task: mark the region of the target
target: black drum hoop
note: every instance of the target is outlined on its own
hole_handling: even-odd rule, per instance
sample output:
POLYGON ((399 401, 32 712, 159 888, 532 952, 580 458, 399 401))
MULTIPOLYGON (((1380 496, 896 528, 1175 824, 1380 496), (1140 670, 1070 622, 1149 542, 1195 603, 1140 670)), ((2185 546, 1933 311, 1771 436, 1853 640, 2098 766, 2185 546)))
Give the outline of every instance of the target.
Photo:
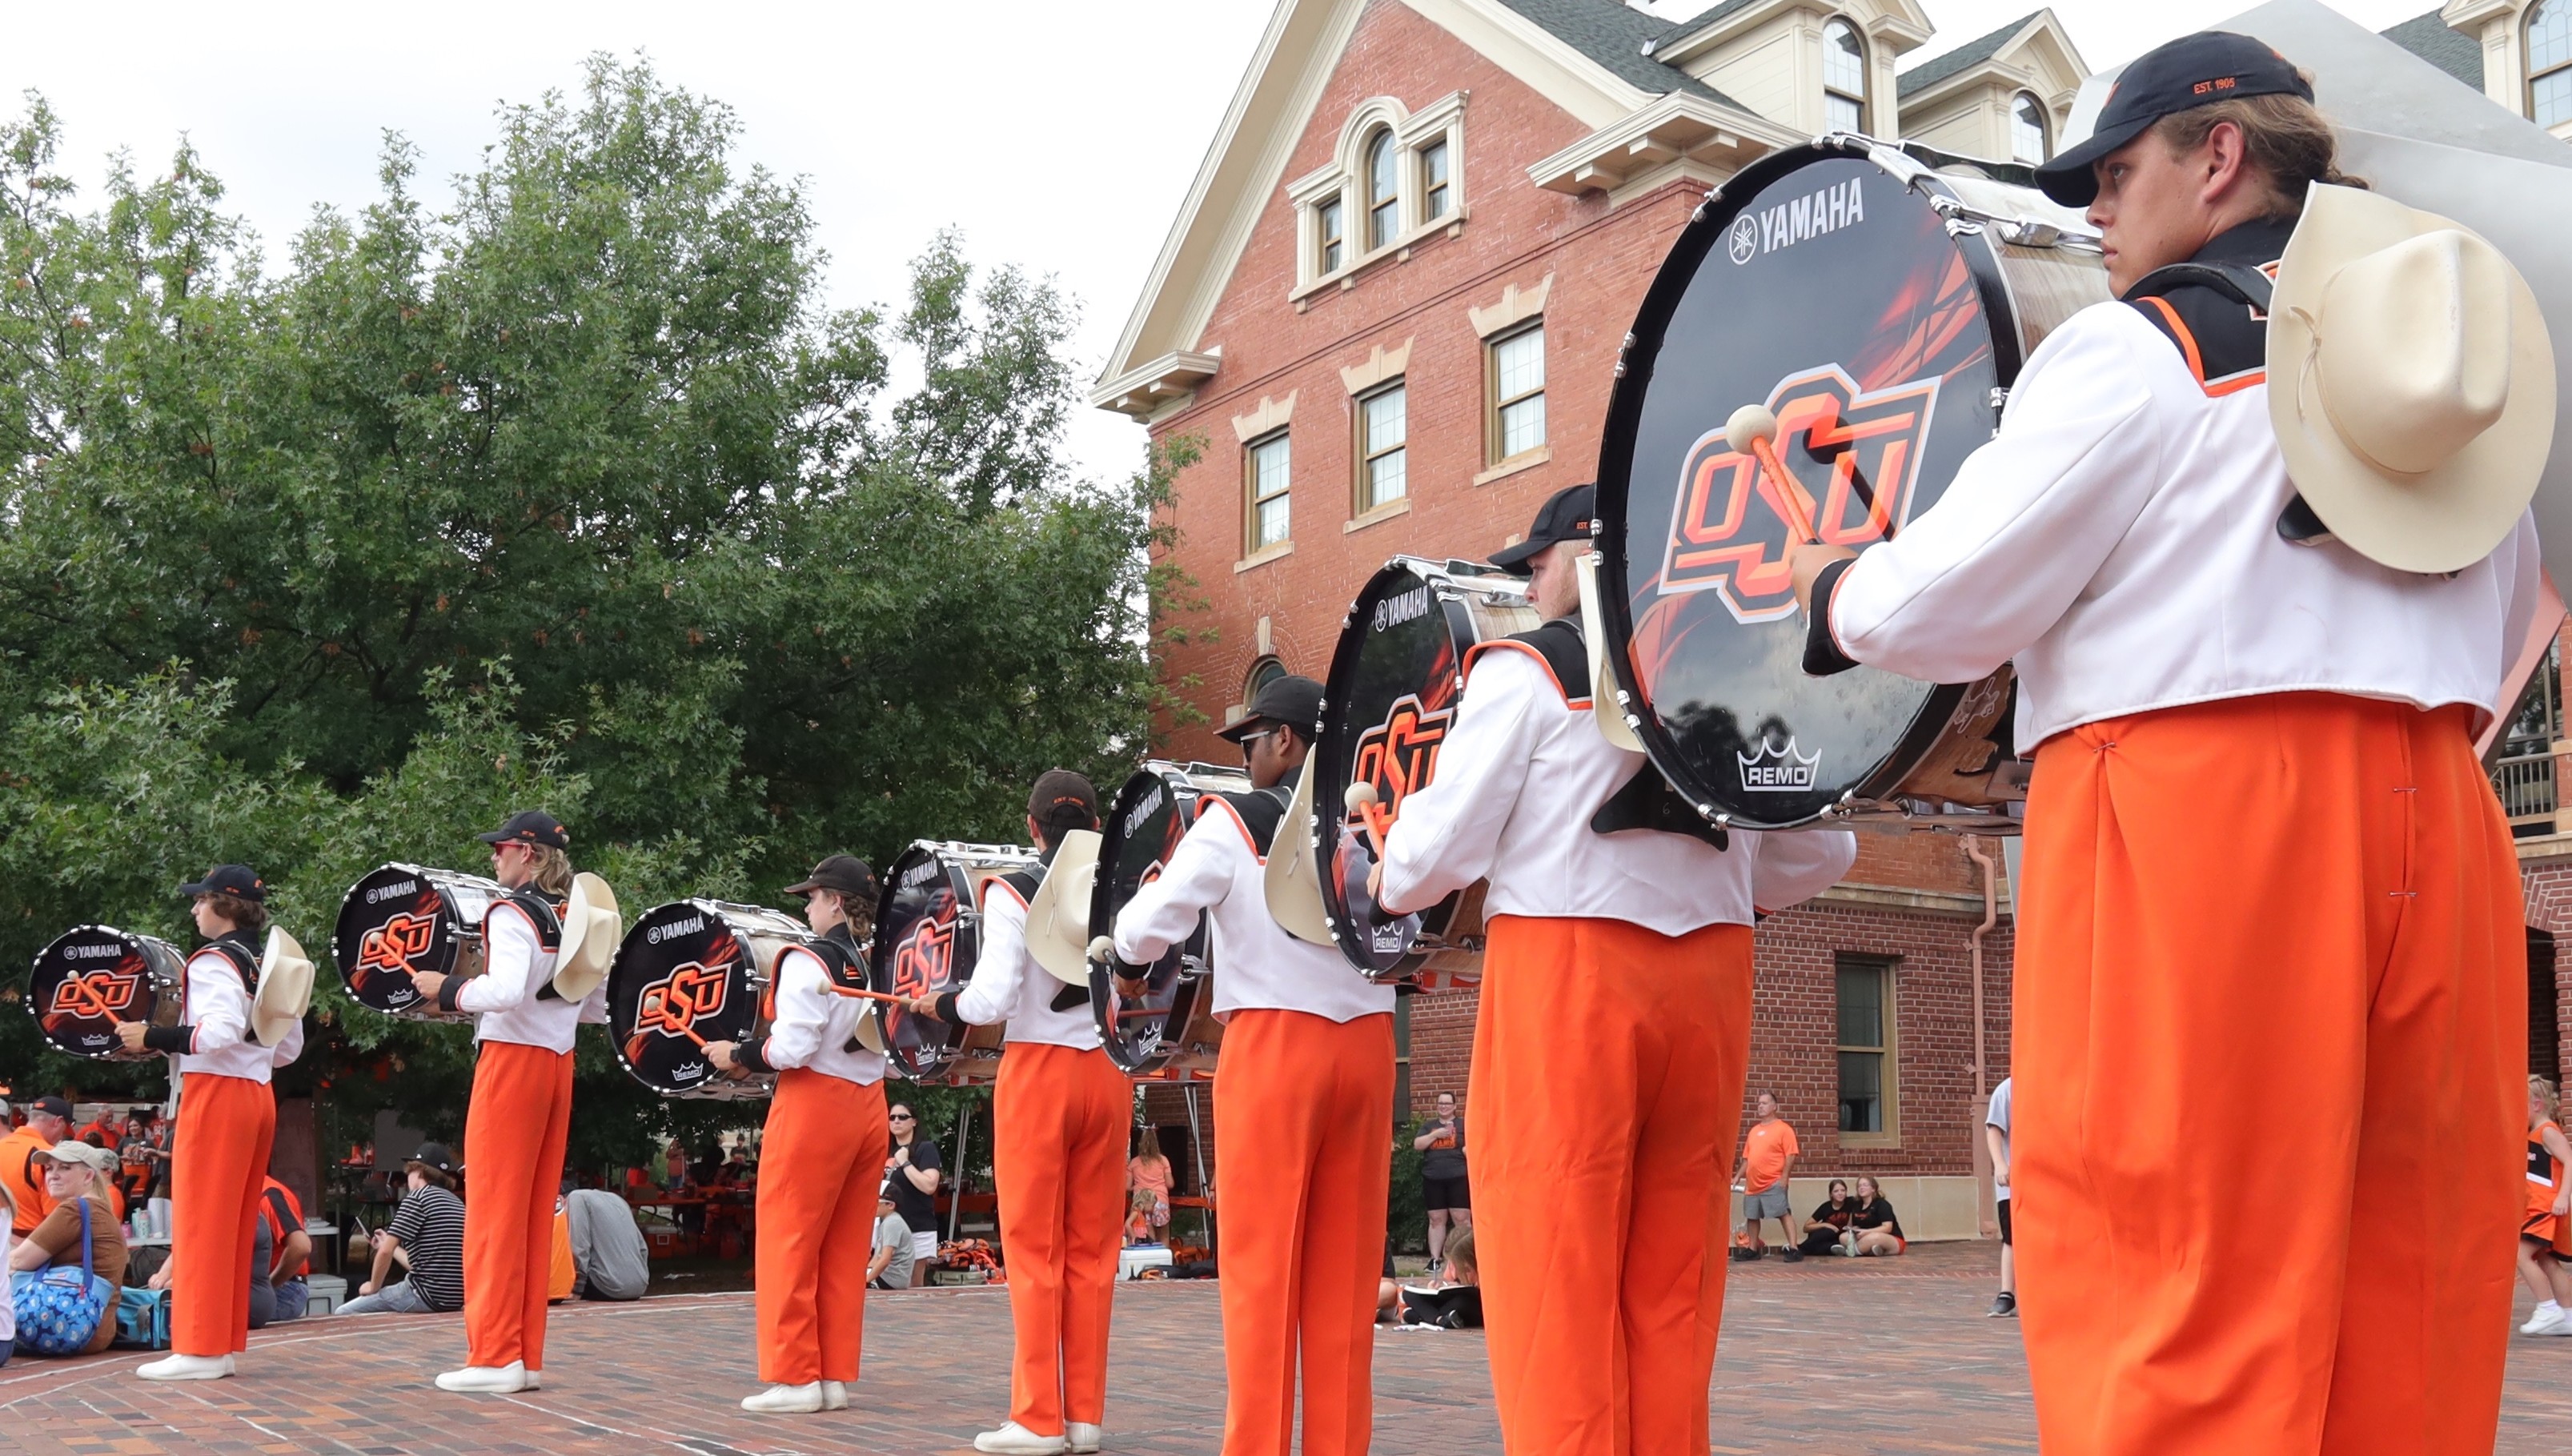
MULTIPOLYGON (((1197 1016, 1199 1000, 1212 995, 1212 932, 1209 918, 1200 913, 1196 931, 1147 968, 1146 985, 1156 991, 1167 990, 1171 1000, 1147 1046, 1118 1025, 1113 969, 1093 962, 1089 969, 1090 1004, 1106 1053, 1120 1071, 1133 1078, 1159 1078, 1186 1052, 1178 1040, 1197 1016), (1184 963, 1193 956, 1205 968, 1200 974, 1188 974, 1184 963)), ((1125 821, 1155 784, 1169 796, 1167 812, 1182 816, 1178 837, 1183 838, 1206 808, 1205 798, 1220 791, 1200 785, 1198 778, 1218 778, 1238 782, 1245 793, 1250 785, 1243 771, 1201 762, 1178 763, 1154 760, 1129 777, 1120 788, 1104 825, 1089 914, 1090 937, 1112 936, 1115 917, 1128 904, 1114 900, 1116 865, 1128 840, 1125 821)), ((1280 825, 1281 837, 1293 826, 1280 825)))

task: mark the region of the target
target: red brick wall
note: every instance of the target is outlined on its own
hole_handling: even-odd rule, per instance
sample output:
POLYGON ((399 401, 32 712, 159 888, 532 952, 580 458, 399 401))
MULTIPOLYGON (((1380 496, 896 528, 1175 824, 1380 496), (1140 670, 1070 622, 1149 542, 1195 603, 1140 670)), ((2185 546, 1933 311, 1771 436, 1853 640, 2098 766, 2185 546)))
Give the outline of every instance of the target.
POLYGON ((2558 938, 2554 969, 2555 1009, 2558 1057, 2554 1075, 2559 1086, 2572 1084, 2572 954, 2561 954, 2563 938, 2572 935, 2572 861, 2543 861, 2523 867, 2522 880, 2526 904, 2526 922, 2530 927, 2550 932, 2558 938))

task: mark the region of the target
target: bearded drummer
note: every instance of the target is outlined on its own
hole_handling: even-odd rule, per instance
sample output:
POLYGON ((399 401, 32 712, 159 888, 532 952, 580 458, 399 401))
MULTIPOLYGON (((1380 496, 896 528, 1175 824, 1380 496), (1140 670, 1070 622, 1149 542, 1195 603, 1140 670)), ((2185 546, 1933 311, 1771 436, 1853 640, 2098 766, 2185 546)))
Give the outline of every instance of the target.
MULTIPOLYGON (((1027 947, 1027 911, 1042 878, 1022 872, 993 878, 982 891, 979 957, 964 989, 912 1001, 910 1010, 952 1025, 1008 1023, 993 1098, 994 1174, 1014 1336, 1009 1418, 1000 1429, 975 1436, 976 1451, 1039 1456, 1100 1449, 1110 1311, 1125 1206, 1124 1159, 1131 1114, 1131 1085, 1107 1058, 1085 989, 1066 986, 1042 970, 1027 947)), ((1049 869, 1066 833, 1098 827, 1098 797, 1087 778, 1056 768, 1038 777, 1028 799, 1026 827, 1049 869)))
POLYGON ((1395 989, 1369 982, 1333 947, 1308 944, 1280 927, 1267 908, 1264 869, 1297 779, 1305 770, 1324 699, 1320 682, 1289 675, 1263 685, 1243 717, 1219 731, 1242 749, 1253 795, 1210 795, 1160 874, 1129 901, 1113 927, 1116 955, 1127 966, 1148 966, 1194 933, 1202 914, 1212 917, 1216 1015, 1226 1026, 1215 1080, 1217 1200, 1224 1211, 1222 1302, 1226 1380, 1224 1456, 1286 1456, 1296 1421, 1296 1371, 1303 1372, 1302 1430, 1305 1456, 1350 1456, 1367 1451, 1371 1428, 1371 1357, 1389 1172, 1384 1139, 1393 1119, 1395 989))
POLYGON ((2034 745, 2014 1014, 2016 1254, 2040 1438, 2049 1453, 2493 1449, 2506 1335, 2524 1049, 2524 936, 2517 860, 2473 740, 2494 717, 2540 586, 2534 526, 2485 449, 2519 450, 2528 380, 2506 342, 2543 337, 2513 305, 2509 264, 2450 225, 2334 184, 2332 135, 2303 76, 2262 42, 2203 32, 2135 60, 2086 141, 2037 171, 2045 192, 2101 229, 2114 301, 2082 311, 2047 338, 2016 382, 2001 429, 1908 530, 1861 555, 1806 545, 1793 556, 1811 671, 1867 664, 1926 681, 1967 682, 2016 661, 2020 744, 2034 745), (2202 279, 2231 267, 2275 273, 2275 296, 2244 299, 2202 279), (2267 353, 2276 330, 2308 331, 2314 344, 2267 353), (2388 542, 2383 523, 2428 507, 2388 542))
POLYGON ((179 891, 192 899, 192 916, 206 943, 187 960, 183 1024, 161 1027, 122 1021, 116 1031, 127 1052, 155 1051, 175 1059, 181 1093, 172 1169, 173 1201, 172 1259, 182 1275, 174 1280, 170 1356, 139 1366, 137 1373, 150 1380, 203 1380, 230 1377, 247 1342, 255 1217, 267 1174, 277 1118, 271 1073, 293 1059, 287 1045, 265 1048, 252 1035, 252 1003, 268 921, 265 881, 247 865, 220 865, 179 891))
POLYGON ((847 1386, 859 1378, 867 1278, 865 1260, 851 1255, 871 1244, 888 1134, 884 1057, 857 1040, 869 1003, 834 993, 834 986, 864 987, 865 937, 871 935, 880 887, 871 866, 850 855, 832 855, 784 893, 806 897, 806 921, 825 943, 819 947, 790 946, 780 953, 773 973, 774 1009, 769 1033, 751 1042, 712 1042, 704 1051, 717 1071, 776 1074, 776 1089, 767 1116, 756 1199, 756 1288, 759 1376, 770 1388, 743 1398, 742 1408, 758 1413, 801 1413, 848 1408, 847 1386))
POLYGON ((1642 826, 1602 833, 1593 821, 1649 767, 1641 754, 1610 746, 1594 720, 1576 562, 1592 546, 1594 486, 1561 490, 1542 505, 1526 540, 1495 553, 1492 564, 1530 578, 1529 600, 1545 624, 1470 651, 1463 691, 1432 782, 1403 799, 1371 882, 1386 914, 1417 913, 1486 878, 1487 937, 1471 1078, 1476 1233, 1496 1402, 1507 1449, 1559 1456, 1684 1456, 1707 1449, 1709 1381, 1721 1308, 1730 1147, 1741 1114, 1751 1021, 1753 916, 1797 904, 1837 882, 1855 858, 1847 831, 1697 836, 1642 826), (1565 1218, 1564 1207, 1603 1210, 1600 1217, 1565 1218))
POLYGON ((487 908, 482 924, 486 972, 464 980, 432 972, 411 972, 414 988, 442 1011, 475 1013, 477 1057, 465 1127, 465 1165, 471 1180, 463 1244, 468 1365, 436 1376, 437 1387, 454 1392, 511 1393, 540 1386, 552 1254, 553 1206, 565 1157, 576 1031, 581 1022, 605 1022, 603 985, 582 1003, 567 1002, 552 988, 563 911, 572 890, 568 830, 548 812, 529 810, 512 815, 499 829, 475 837, 491 847, 492 878, 511 893, 487 908))

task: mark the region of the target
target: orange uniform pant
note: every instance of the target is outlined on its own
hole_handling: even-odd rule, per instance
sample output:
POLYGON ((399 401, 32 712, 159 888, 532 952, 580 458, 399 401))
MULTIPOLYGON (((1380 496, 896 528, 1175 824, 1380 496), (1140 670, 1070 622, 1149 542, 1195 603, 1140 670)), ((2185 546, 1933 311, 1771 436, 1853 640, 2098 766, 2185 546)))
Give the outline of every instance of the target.
POLYGON ((1505 1449, 1517 1456, 1702 1456, 1708 1449, 1708 1390, 1721 1311, 1731 1149, 1740 1118, 1751 1017, 1752 937, 1747 926, 1709 926, 1676 939, 1613 920, 1497 916, 1489 927, 1468 1109, 1476 1240, 1493 1382, 1505 1449))
POLYGON ((257 1207, 264 1188, 274 1137, 277 1104, 269 1084, 202 1072, 184 1073, 179 1118, 173 1146, 173 1260, 172 1347, 175 1353, 216 1358, 246 1350, 257 1207))
POLYGON ((1124 1211, 1124 1168, 1132 1087, 1100 1051, 1024 1042, 1005 1045, 994 1091, 994 1177, 1014 1337, 1010 1419, 1037 1435, 1062 1435, 1066 1420, 1098 1425, 1103 1418, 1110 1311, 1124 1211))
POLYGON ((2509 834, 2457 708, 2436 711, 2330 694, 2279 694, 2223 701, 2093 723, 2050 739, 2039 751, 2028 813, 2015 988, 2013 1201, 2021 1308, 2042 1444, 2049 1456, 2101 1453, 2488 1453, 2493 1448, 2507 1334, 2524 1125, 2525 956, 2518 871, 2509 834))
POLYGON ((760 1379, 774 1384, 803 1385, 822 1380, 853 1382, 859 1378, 868 1265, 888 1139, 887 1098, 881 1082, 865 1085, 806 1069, 782 1071, 766 1122, 756 1203, 756 1298, 760 1379))
POLYGON ((1292 1448, 1299 1355, 1303 1377, 1304 1456, 1357 1456, 1368 1449, 1372 1423, 1371 1364, 1377 1287, 1384 1249, 1389 1168, 1384 1146, 1393 1115, 1395 1054, 1391 1015, 1368 1015, 1343 1024, 1295 1011, 1261 1009, 1236 1012, 1228 1018, 1215 1082, 1217 1197, 1223 1220, 1221 1296, 1227 1388, 1223 1456, 1285 1456, 1292 1448))
POLYGON ((465 1126, 466 1219, 464 1244, 465 1318, 470 1366, 499 1367, 522 1361, 528 1371, 541 1371, 552 1254, 553 1208, 563 1170, 572 1085, 572 1055, 520 1044, 487 1041, 480 1045, 465 1126))

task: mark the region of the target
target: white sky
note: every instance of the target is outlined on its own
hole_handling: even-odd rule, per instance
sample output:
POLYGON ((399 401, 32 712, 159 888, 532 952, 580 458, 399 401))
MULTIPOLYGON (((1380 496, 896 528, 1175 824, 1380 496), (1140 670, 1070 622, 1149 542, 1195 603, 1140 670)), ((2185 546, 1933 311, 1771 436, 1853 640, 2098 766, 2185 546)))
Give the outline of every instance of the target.
MULTIPOLYGON (((14 6, 0 54, 0 98, 41 89, 64 121, 64 162, 92 199, 108 153, 129 147, 149 172, 185 131, 263 239, 273 269, 316 203, 353 209, 373 198, 380 133, 398 130, 420 148, 422 200, 443 203, 448 177, 471 170, 494 133, 493 107, 575 88, 587 53, 644 51, 667 80, 729 103, 742 119, 741 158, 806 182, 834 306, 898 302, 910 262, 942 226, 961 226, 970 259, 1052 275, 1083 309, 1076 346, 1085 376, 1094 375, 1114 342, 1271 11, 1271 0, 1183 0, 1159 6, 1110 6, 1095 0, 862 0, 834 4, 747 0, 717 7, 650 0, 449 0, 427 18, 394 8, 264 1, 216 8, 140 0, 120 5, 14 6)), ((2249 0, 2058 0, 2056 9, 2093 67, 2120 63, 2158 42, 2248 8, 2249 0)), ((1069 446, 1083 473, 1123 475, 1139 458, 1142 430, 1120 416, 1078 409, 1069 446)), ((2037 0, 1925 0, 1940 33, 1915 60, 2027 14, 2037 0)), ((2377 30, 2430 8, 2431 0, 2333 0, 2345 13, 2377 30)), ((1654 11, 1684 16, 1713 0, 1656 0, 1654 11)))

